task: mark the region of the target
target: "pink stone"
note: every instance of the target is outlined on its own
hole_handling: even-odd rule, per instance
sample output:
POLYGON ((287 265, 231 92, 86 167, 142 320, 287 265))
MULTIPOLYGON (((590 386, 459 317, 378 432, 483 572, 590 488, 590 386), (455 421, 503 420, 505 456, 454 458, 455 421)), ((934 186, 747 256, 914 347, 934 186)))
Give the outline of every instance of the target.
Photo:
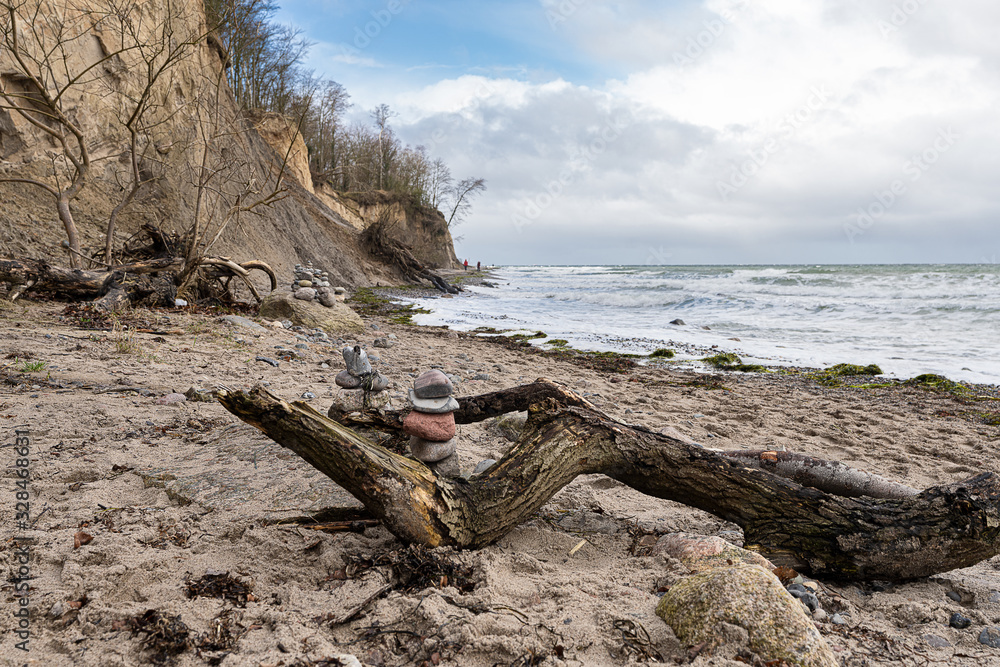
POLYGON ((420 412, 413 410, 403 419, 403 430, 408 434, 431 442, 446 442, 456 435, 456 427, 453 412, 434 414, 420 412))
POLYGON ((158 398, 155 402, 158 405, 173 405, 187 400, 187 397, 183 394, 175 393, 171 393, 158 398))
POLYGON ((734 546, 716 536, 711 537, 686 533, 671 533, 661 537, 652 548, 652 555, 667 555, 680 561, 693 571, 698 572, 718 567, 730 566, 738 563, 761 566, 770 572, 775 568, 767 559, 754 552, 734 546))

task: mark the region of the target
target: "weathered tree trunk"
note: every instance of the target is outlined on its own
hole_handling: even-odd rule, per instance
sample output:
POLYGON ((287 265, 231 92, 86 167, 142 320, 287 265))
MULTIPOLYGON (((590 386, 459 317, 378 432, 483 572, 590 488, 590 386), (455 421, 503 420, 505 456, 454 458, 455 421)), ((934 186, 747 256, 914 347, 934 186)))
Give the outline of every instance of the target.
POLYGON ((115 267, 114 271, 91 271, 79 269, 69 269, 53 265, 43 261, 27 259, 0 259, 0 282, 6 282, 22 288, 11 296, 15 297, 27 289, 52 292, 75 298, 96 298, 104 295, 126 274, 143 274, 161 271, 169 271, 179 267, 180 260, 176 258, 167 258, 146 261, 115 267))
MULTIPOLYGON (((421 463, 377 446, 302 402, 288 403, 260 387, 250 392, 222 392, 218 398, 227 409, 305 459, 356 497, 400 539, 430 546, 450 545, 475 549, 491 543, 528 518, 563 487, 580 474, 602 473, 644 493, 702 509, 742 526, 748 547, 762 551, 774 560, 832 578, 903 580, 968 566, 1000 552, 1000 479, 992 473, 910 495, 904 486, 889 489, 890 498, 844 497, 801 485, 767 470, 772 453, 756 454, 757 462, 704 448, 610 419, 581 397, 551 382, 540 380, 533 384, 460 400, 458 423, 478 421, 514 410, 529 409, 529 418, 519 441, 503 459, 483 473, 468 479, 439 477, 421 463)), ((388 430, 398 429, 400 413, 339 414, 340 420, 388 430)), ((827 463, 809 459, 791 465, 793 474, 827 463)), ((862 475, 860 485, 869 484, 871 476, 862 475)), ((854 481, 840 485, 850 491, 854 481)))
MULTIPOLYGON (((172 280, 155 282, 145 279, 146 274, 162 272, 175 272, 183 268, 184 260, 179 257, 164 257, 116 266, 107 271, 92 271, 59 267, 43 261, 27 259, 0 259, 0 283, 8 283, 14 286, 10 294, 11 300, 15 300, 24 292, 30 289, 55 293, 73 299, 94 299, 96 307, 112 312, 128 305, 137 303, 155 293, 159 295, 155 302, 171 306, 177 293, 172 280), (142 280, 134 280, 135 276, 142 276, 142 280)), ((248 277, 250 270, 258 270, 267 274, 272 292, 277 286, 277 278, 272 268, 263 262, 254 260, 238 264, 227 258, 209 258, 199 259, 199 266, 204 266, 214 272, 213 276, 236 276, 246 283, 257 300, 261 300, 260 294, 248 277)))

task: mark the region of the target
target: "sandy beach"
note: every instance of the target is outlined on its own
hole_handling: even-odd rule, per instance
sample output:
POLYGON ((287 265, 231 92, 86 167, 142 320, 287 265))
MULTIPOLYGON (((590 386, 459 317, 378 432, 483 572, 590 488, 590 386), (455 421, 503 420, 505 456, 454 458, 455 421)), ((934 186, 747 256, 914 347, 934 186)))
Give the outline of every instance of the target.
MULTIPOLYGON (((391 323, 388 317, 368 316, 365 335, 320 343, 268 325, 258 329, 227 323, 210 313, 136 310, 115 330, 87 330, 79 317, 63 315, 64 303, 6 304, 0 312, 0 423, 5 471, 0 517, 8 576, 3 586, 0 657, 8 665, 338 665, 354 655, 362 665, 613 665, 637 663, 730 666, 764 663, 737 644, 702 653, 682 644, 654 612, 660 590, 687 574, 684 565, 668 557, 643 555, 641 537, 683 531, 743 542, 739 528, 701 511, 645 496, 600 474, 579 478, 556 495, 533 519, 482 551, 414 553, 380 526, 358 524, 358 532, 313 530, 306 517, 331 508, 359 508, 359 503, 310 466, 210 400, 160 404, 169 393, 264 385, 286 400, 305 399, 324 414, 331 403, 343 345, 362 344, 390 385, 393 407, 405 408, 405 392, 418 372, 436 367, 457 378, 457 395, 478 394, 546 378, 563 383, 618 420, 656 430, 670 428, 707 447, 791 450, 836 460, 918 488, 958 481, 981 471, 999 472, 997 402, 967 400, 950 393, 903 386, 880 388, 827 387, 802 374, 693 373, 651 363, 615 373, 554 356, 524 353, 466 333, 391 323), (14 564, 24 537, 30 538, 30 651, 15 649, 14 564), (15 544, 15 426, 28 429, 31 524, 15 544), (387 586, 367 565, 396 561, 415 572, 410 581, 387 586), (392 334, 392 348, 374 348, 373 340, 392 334), (428 558, 439 568, 426 580, 428 558)), ((976 641, 983 629, 1000 623, 999 556, 972 567, 905 584, 819 583, 818 596, 826 615, 815 623, 842 665, 1000 665, 1000 651, 976 641), (948 626, 956 611, 972 621, 964 630, 948 626)), ((498 424, 459 425, 459 456, 466 472, 485 458, 500 458, 512 443, 498 424)))

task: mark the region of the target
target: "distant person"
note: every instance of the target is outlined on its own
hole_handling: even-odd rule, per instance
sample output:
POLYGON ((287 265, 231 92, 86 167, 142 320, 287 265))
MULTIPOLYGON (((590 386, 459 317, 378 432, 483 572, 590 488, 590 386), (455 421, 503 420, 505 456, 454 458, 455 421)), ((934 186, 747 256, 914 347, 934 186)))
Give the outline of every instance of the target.
POLYGON ((464 270, 467 271, 468 269, 469 263, 467 259, 465 259, 464 264, 464 270))
POLYGON ((481 262, 477 261, 476 270, 479 271, 481 270, 481 262))

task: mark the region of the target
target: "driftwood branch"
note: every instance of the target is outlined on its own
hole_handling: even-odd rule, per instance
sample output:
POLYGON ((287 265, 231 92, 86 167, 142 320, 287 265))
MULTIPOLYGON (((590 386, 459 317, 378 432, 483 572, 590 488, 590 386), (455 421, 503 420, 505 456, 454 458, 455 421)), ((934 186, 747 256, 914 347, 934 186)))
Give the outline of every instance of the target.
POLYGON ((133 263, 115 267, 113 271, 92 271, 60 267, 40 260, 22 259, 0 259, 0 281, 18 285, 31 284, 31 289, 58 293, 69 297, 80 298, 96 298, 107 294, 118 281, 126 274, 145 274, 178 269, 181 264, 179 258, 165 258, 133 263))
MULTIPOLYGON (((156 291, 147 284, 140 284, 129 279, 135 276, 164 272, 174 273, 184 269, 185 260, 180 257, 169 256, 114 266, 105 272, 61 267, 41 260, 0 258, 0 283, 11 284, 10 299, 15 300, 28 289, 53 293, 72 299, 94 299, 96 306, 110 312, 135 303, 156 291)), ((266 274, 272 291, 277 288, 277 279, 272 267, 261 261, 250 261, 239 264, 227 258, 209 257, 196 260, 217 277, 236 277, 244 281, 259 303, 261 296, 249 278, 250 271, 257 270, 266 274)), ((155 243, 165 243, 162 234, 154 236, 155 243)), ((169 300, 172 304, 174 291, 171 287, 169 300)), ((154 233, 159 231, 149 227, 154 233)))
MULTIPOLYGON (((455 421, 470 423, 515 410, 529 409, 529 418, 518 442, 503 459, 483 473, 468 479, 438 477, 422 463, 386 450, 301 402, 289 403, 260 387, 248 392, 222 392, 218 398, 228 410, 305 459, 356 497, 401 540, 432 546, 483 547, 526 520, 564 486, 581 474, 602 473, 650 496, 672 500, 710 512, 743 527, 747 545, 777 561, 832 578, 902 580, 971 565, 1000 553, 1000 477, 988 472, 959 483, 927 489, 912 496, 902 487, 888 487, 890 498, 847 497, 797 483, 781 474, 796 475, 804 469, 824 468, 816 459, 786 462, 790 467, 772 466, 772 452, 736 456, 707 449, 664 435, 615 421, 572 392, 552 382, 540 380, 532 384, 461 400, 455 421)), ((392 430, 398 422, 399 412, 365 416, 339 415, 345 421, 392 430)), ((839 484, 847 491, 858 491, 872 480, 865 475, 839 484)))

